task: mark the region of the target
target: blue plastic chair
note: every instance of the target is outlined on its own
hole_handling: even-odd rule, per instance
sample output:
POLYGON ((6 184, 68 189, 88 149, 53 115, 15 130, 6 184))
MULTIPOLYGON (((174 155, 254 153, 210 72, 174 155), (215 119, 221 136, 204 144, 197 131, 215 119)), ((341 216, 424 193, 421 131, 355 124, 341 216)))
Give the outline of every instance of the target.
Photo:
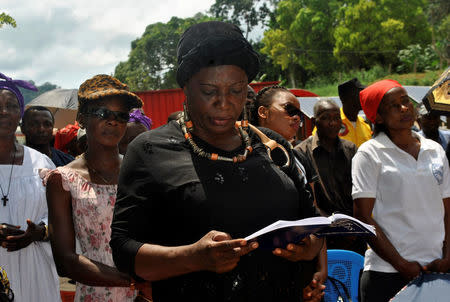
MULTIPOLYGON (((328 276, 329 276, 342 282, 348 290, 352 302, 357 302, 358 300, 359 277, 364 265, 364 257, 352 251, 344 250, 327 250, 328 266, 328 276)), ((345 292, 342 288, 339 282, 334 284, 329 280, 327 280, 324 298, 325 302, 347 301, 346 296, 339 300, 339 296, 345 295, 345 292), (335 287, 339 287, 339 290, 335 287)))

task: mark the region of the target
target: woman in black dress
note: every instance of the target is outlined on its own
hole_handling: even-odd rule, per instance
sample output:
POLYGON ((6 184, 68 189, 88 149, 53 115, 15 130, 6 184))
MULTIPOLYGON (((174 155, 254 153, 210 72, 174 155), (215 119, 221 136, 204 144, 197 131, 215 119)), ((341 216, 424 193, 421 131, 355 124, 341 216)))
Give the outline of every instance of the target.
POLYGON ((324 241, 312 236, 297 244, 291 243, 284 248, 268 249, 258 248, 258 243, 248 243, 242 238, 279 219, 292 220, 313 215, 312 206, 304 195, 304 186, 293 163, 282 169, 272 161, 258 137, 235 124, 246 102, 247 84, 257 75, 259 62, 256 54, 236 26, 216 21, 194 25, 183 34, 178 46, 178 64, 177 79, 186 96, 185 112, 180 119, 139 136, 129 146, 120 172, 118 194, 112 226, 111 244, 115 262, 118 268, 135 276, 153 282, 153 298, 157 301, 282 301, 301 301, 302 289, 312 278, 304 272, 301 261, 315 259, 324 241))
MULTIPOLYGON (((292 144, 295 142, 296 136, 298 131, 301 126, 301 113, 299 100, 286 87, 275 85, 265 87, 257 93, 251 107, 250 121, 252 125, 264 127, 275 131, 292 144)), ((310 285, 304 291, 305 298, 309 295, 319 298, 324 295, 325 283, 328 274, 327 269, 327 260, 326 245, 325 243, 316 266, 317 270, 310 285)), ((313 189, 318 177, 311 163, 305 155, 297 150, 293 149, 296 164, 300 173, 304 175, 306 188, 310 193, 312 200, 314 195, 313 189)))

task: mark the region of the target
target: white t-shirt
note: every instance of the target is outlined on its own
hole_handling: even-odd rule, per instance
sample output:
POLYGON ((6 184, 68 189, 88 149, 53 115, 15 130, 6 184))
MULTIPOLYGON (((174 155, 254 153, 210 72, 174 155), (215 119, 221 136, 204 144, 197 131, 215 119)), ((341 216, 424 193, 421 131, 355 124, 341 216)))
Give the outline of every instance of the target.
MULTIPOLYGON (((352 161, 352 178, 353 182, 352 195, 353 199, 362 198, 375 198, 372 215, 384 233, 402 257, 409 261, 418 261, 422 266, 442 256, 442 249, 445 232, 444 227, 444 213, 443 198, 450 197, 450 179, 448 162, 442 145, 414 133, 412 134, 420 139, 421 145, 417 160, 394 144, 386 134, 382 133, 361 145, 352 161)), ((364 271, 369 270, 383 272, 396 272, 392 265, 382 259, 372 250, 368 249, 365 255, 364 271)))

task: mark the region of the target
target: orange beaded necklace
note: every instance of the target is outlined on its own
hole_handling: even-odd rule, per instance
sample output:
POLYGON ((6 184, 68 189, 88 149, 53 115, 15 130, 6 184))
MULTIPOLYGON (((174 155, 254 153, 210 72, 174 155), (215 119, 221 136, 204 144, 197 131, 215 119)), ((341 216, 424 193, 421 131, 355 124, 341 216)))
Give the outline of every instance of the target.
POLYGON ((233 157, 229 157, 221 156, 216 153, 210 153, 205 151, 200 147, 196 144, 192 137, 193 126, 194 128, 193 122, 189 118, 187 114, 186 108, 184 105, 184 112, 180 116, 178 120, 185 138, 194 151, 194 153, 202 157, 204 157, 214 161, 220 160, 229 162, 238 163, 245 161, 247 157, 253 150, 250 144, 250 139, 247 133, 243 128, 243 126, 248 126, 248 122, 249 121, 245 120, 240 123, 242 124, 236 123, 236 127, 240 134, 242 141, 245 146, 245 150, 244 153, 233 157))

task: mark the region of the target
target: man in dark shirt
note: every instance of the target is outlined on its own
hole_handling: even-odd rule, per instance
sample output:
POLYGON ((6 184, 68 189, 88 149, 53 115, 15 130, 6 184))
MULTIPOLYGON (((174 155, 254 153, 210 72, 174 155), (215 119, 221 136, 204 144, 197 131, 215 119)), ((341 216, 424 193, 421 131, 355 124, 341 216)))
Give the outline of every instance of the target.
POLYGON ((53 136, 54 116, 48 108, 41 106, 30 106, 24 113, 23 118, 22 116, 21 130, 26 139, 26 145, 50 157, 53 162, 57 166, 63 166, 74 160, 72 156, 52 147, 50 143, 52 140, 53 136))
MULTIPOLYGON (((352 189, 351 166, 351 161, 357 150, 356 145, 348 140, 340 139, 338 135, 341 128, 342 121, 339 107, 333 100, 321 100, 315 104, 313 121, 317 128, 317 132, 294 148, 301 152, 307 157, 318 174, 318 178, 314 185, 314 191, 317 206, 323 216, 328 216, 337 212, 353 216, 353 200, 351 194, 352 189)), ((328 248, 341 248, 350 249, 361 253, 365 248, 365 244, 357 240, 357 246, 354 245, 356 239, 330 238, 327 241, 328 248)))

